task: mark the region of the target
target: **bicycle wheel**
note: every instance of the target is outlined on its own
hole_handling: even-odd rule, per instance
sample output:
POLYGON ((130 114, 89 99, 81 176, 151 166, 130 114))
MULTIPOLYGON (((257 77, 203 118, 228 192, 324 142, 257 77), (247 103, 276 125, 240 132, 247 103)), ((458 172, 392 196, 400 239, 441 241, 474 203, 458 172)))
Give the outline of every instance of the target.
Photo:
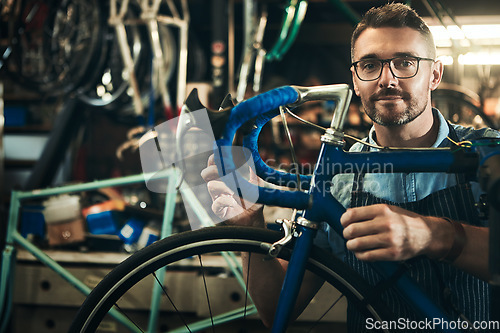
POLYGON ((480 98, 477 94, 460 86, 449 84, 443 84, 440 88, 432 92, 432 101, 435 107, 439 109, 445 118, 456 124, 459 124, 465 126, 472 126, 477 129, 480 128, 488 127, 496 129, 498 127, 494 119, 484 113, 480 98))
MULTIPOLYGON (((104 65, 97 69, 100 73, 89 87, 79 90, 79 99, 88 105, 109 111, 114 111, 124 115, 134 115, 134 108, 132 98, 133 91, 129 83, 127 71, 125 67, 113 26, 108 26, 106 32, 106 38, 109 42, 108 51, 105 55, 104 65)), ((144 106, 148 106, 150 102, 151 81, 153 81, 154 97, 155 101, 160 97, 159 85, 167 85, 173 76, 176 60, 176 48, 175 39, 170 28, 164 25, 159 25, 159 33, 165 69, 164 82, 158 82, 158 69, 152 70, 151 65, 152 56, 150 46, 147 42, 150 38, 149 33, 144 25, 126 24, 127 39, 134 64, 134 73, 139 84, 141 99, 144 106)), ((130 3, 124 19, 127 22, 137 20, 140 15, 140 8, 130 3)))
POLYGON ((104 24, 99 1, 73 0, 30 0, 23 3, 25 6, 21 14, 20 25, 11 40, 12 46, 12 53, 6 66, 7 71, 15 81, 24 87, 40 93, 46 96, 59 96, 72 92, 78 88, 87 84, 86 80, 93 76, 87 72, 99 59, 103 41, 101 33, 104 24))
MULTIPOLYGON (((148 330, 136 321, 132 330, 154 332, 175 331, 173 321, 180 325, 179 332, 195 332, 201 328, 191 323, 193 310, 188 303, 193 295, 202 297, 195 299, 195 307, 204 308, 201 312, 209 313, 208 327, 216 331, 224 332, 224 326, 217 326, 217 316, 221 314, 215 309, 215 305, 222 305, 225 312, 230 304, 245 308, 239 312, 250 314, 250 306, 245 296, 246 292, 243 288, 242 295, 232 291, 233 286, 222 278, 229 276, 226 269, 221 269, 213 264, 221 251, 249 252, 262 254, 267 252, 271 244, 283 236, 280 232, 252 228, 220 226, 177 234, 156 243, 138 252, 118 266, 104 278, 83 303, 72 324, 70 332, 93 332, 108 329, 112 325, 108 310, 118 304, 120 311, 126 312, 127 302, 138 300, 132 295, 128 300, 126 293, 131 291, 145 278, 156 280, 150 276, 161 267, 168 267, 162 287, 165 293, 165 301, 173 314, 169 315, 162 313, 163 324, 148 330), (179 279, 183 279, 183 285, 188 284, 189 279, 202 281, 194 282, 190 289, 174 283, 179 279), (218 285, 223 296, 208 288, 218 285), (204 298, 208 295, 214 300, 209 303, 204 298), (202 290, 197 290, 198 285, 202 285, 202 290)), ((370 287, 342 261, 319 249, 314 248, 306 269, 321 277, 338 291, 336 296, 329 300, 329 308, 344 296, 366 314, 377 319, 387 318, 383 304, 368 302, 365 297, 370 287)), ((316 320, 298 320, 296 325, 301 326, 318 326, 316 320)), ((288 260, 291 253, 291 247, 284 247, 278 257, 288 260)), ((249 318, 245 323, 232 322, 231 331, 235 331, 235 325, 242 325, 253 332, 258 331, 248 327, 249 318)), ((318 318, 323 317, 326 311, 314 309, 310 311, 318 318)), ((318 302, 310 302, 314 306, 318 302)), ((125 314, 129 319, 133 316, 125 314)))
MULTIPOLYGON (((120 50, 115 30, 113 26, 107 25, 103 30, 107 42, 106 47, 106 53, 103 53, 103 65, 94 70, 99 73, 89 86, 79 90, 78 98, 88 105, 100 108, 104 107, 108 110, 119 109, 127 104, 131 104, 131 98, 128 91, 129 87, 128 76, 120 50)), ((145 27, 141 25, 126 25, 127 39, 134 65, 134 71, 137 78, 141 83, 149 70, 149 60, 151 56, 150 52, 145 42, 148 38, 145 27)), ((139 9, 131 3, 123 20, 137 20, 139 16, 139 9)), ((104 11, 109 13, 109 6, 104 5, 104 11)))

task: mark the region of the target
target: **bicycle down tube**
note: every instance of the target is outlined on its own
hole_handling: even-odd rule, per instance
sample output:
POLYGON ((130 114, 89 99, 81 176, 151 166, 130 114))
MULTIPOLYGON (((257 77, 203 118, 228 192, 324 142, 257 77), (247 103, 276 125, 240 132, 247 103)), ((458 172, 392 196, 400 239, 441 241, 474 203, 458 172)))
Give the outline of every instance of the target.
MULTIPOLYGON (((285 332, 303 277, 304 268, 316 231, 317 223, 326 222, 342 237, 342 227, 339 221, 345 209, 330 193, 329 186, 334 175, 355 170, 366 170, 370 172, 384 172, 380 165, 391 164, 390 172, 476 172, 488 156, 500 154, 498 147, 485 158, 481 149, 475 149, 474 143, 469 147, 458 146, 454 149, 395 150, 391 149, 373 152, 350 153, 343 151, 343 124, 352 93, 347 85, 331 85, 310 88, 289 86, 278 88, 254 97, 235 106, 224 120, 225 128, 217 142, 215 160, 221 175, 233 174, 239 192, 258 191, 257 203, 293 208, 301 210, 297 222, 297 238, 280 296, 273 327, 273 332, 285 332), (290 191, 264 188, 250 183, 237 173, 231 150, 224 148, 232 145, 236 130, 252 120, 253 130, 243 138, 243 146, 251 151, 258 176, 277 185, 293 185, 300 189, 302 184, 292 183, 298 176, 273 170, 263 162, 258 152, 257 139, 262 126, 269 120, 278 114, 275 109, 284 105, 296 106, 308 100, 329 99, 337 103, 331 126, 322 137, 322 145, 313 176, 299 176, 300 182, 311 183, 307 191, 290 191)), ((402 274, 394 282, 398 290, 406 301, 411 305, 422 318, 438 318, 449 321, 448 315, 426 295, 408 275, 402 274)), ((385 278, 390 278, 397 270, 397 262, 378 262, 373 264, 373 268, 385 278)), ((184 113, 194 110, 186 103, 184 113)), ((209 118, 215 119, 214 113, 209 113, 209 118)), ((451 329, 444 332, 455 332, 451 329)), ((495 140, 494 145, 499 146, 495 140)))

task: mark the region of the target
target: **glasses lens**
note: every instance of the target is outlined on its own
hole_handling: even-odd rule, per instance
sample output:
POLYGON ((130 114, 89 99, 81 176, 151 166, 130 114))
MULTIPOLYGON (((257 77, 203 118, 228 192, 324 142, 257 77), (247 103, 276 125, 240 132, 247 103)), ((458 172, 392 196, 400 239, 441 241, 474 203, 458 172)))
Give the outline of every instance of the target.
MULTIPOLYGON (((400 57, 394 58, 390 60, 390 65, 392 73, 398 78, 409 78, 415 76, 417 73, 419 65, 419 59, 415 57, 410 57, 406 56, 404 57, 400 57)), ((357 62, 356 67, 356 71, 360 79, 368 81, 375 80, 379 78, 382 72, 382 68, 384 63, 389 61, 387 60, 382 60, 374 58, 372 59, 365 59, 357 62)))
POLYGON ((357 63, 356 70, 358 75, 361 80, 374 80, 378 78, 380 74, 382 65, 382 62, 378 59, 364 59, 366 60, 362 60, 357 63))
POLYGON ((395 76, 399 78, 407 78, 416 75, 418 68, 418 59, 413 57, 401 57, 391 60, 391 67, 395 76))

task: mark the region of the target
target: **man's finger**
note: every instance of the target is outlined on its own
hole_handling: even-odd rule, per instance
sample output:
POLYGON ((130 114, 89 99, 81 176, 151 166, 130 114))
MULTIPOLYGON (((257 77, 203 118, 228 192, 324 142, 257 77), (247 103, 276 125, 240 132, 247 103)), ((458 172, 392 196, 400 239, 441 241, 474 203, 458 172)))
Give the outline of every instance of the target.
POLYGON ((394 254, 387 248, 380 248, 376 249, 356 252, 355 253, 356 258, 363 261, 388 261, 401 260, 398 258, 394 257, 394 254))
POLYGON ((346 241, 346 246, 348 250, 356 252, 376 249, 383 248, 387 248, 387 240, 383 236, 379 235, 370 235, 366 236, 360 237, 346 241))
POLYGON ((207 164, 207 166, 215 165, 214 156, 214 154, 211 154, 208 159, 207 164))
POLYGON ((380 225, 377 220, 371 220, 365 222, 359 221, 355 223, 351 223, 344 227, 343 234, 344 238, 349 239, 353 239, 359 237, 370 235, 374 235, 378 234, 383 231, 383 226, 380 225))
POLYGON ((375 204, 377 205, 372 205, 359 207, 349 208, 346 211, 341 217, 340 221, 344 228, 350 224, 356 222, 371 220, 375 219, 377 216, 386 215, 393 212, 389 205, 379 204, 375 204))
POLYGON ((229 219, 238 215, 244 212, 244 210, 233 197, 225 194, 223 194, 214 199, 212 206, 212 210, 219 218, 224 219, 229 219))
POLYGON ((207 187, 208 191, 211 196, 212 200, 214 200, 218 197, 222 195, 233 196, 234 192, 222 181, 218 180, 213 180, 207 183, 207 187))
POLYGON ((201 171, 201 176, 204 180, 206 182, 210 182, 210 181, 219 179, 220 177, 218 173, 218 170, 216 165, 210 165, 201 171))

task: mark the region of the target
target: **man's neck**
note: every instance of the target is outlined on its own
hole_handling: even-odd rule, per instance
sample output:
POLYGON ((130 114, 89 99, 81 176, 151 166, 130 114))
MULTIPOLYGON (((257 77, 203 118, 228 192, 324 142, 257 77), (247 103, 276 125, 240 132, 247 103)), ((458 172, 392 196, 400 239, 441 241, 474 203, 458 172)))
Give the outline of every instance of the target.
POLYGON ((376 138, 375 139, 380 146, 389 147, 410 147, 414 148, 421 147, 430 147, 435 143, 439 127, 439 122, 433 114, 432 110, 427 110, 408 124, 397 126, 385 126, 374 124, 376 138))

